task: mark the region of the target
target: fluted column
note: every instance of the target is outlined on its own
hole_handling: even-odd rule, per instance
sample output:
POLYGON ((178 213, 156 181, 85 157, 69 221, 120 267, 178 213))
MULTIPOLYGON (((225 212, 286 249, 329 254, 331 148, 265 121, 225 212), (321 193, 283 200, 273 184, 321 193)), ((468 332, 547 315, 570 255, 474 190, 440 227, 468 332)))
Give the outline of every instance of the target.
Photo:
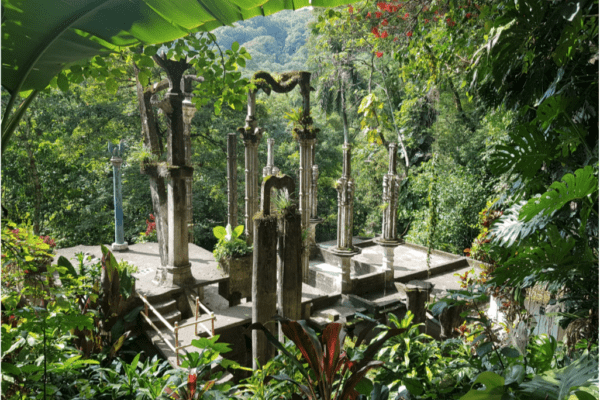
POLYGON ((115 212, 115 241, 111 247, 113 251, 123 251, 128 250, 128 245, 124 240, 123 212, 122 199, 122 188, 120 167, 121 167, 123 161, 121 157, 124 149, 124 145, 123 142, 116 146, 109 142, 108 147, 109 152, 112 156, 110 160, 113 167, 114 206, 115 212))
POLYGON ((342 177, 337 181, 336 188, 338 192, 338 208, 337 231, 337 246, 331 251, 339 257, 339 266, 341 270, 341 281, 342 293, 351 293, 353 289, 351 279, 351 257, 360 253, 360 250, 354 247, 352 242, 353 226, 353 205, 355 188, 353 179, 351 176, 351 145, 346 142, 343 146, 343 166, 342 177))
POLYGON ((316 241, 316 225, 323 221, 322 219, 318 217, 318 187, 319 167, 315 163, 316 143, 316 139, 311 149, 312 157, 312 175, 311 179, 310 202, 310 210, 311 208, 309 224, 310 224, 308 237, 310 252, 312 256, 316 251, 317 246, 316 241))
POLYGON ((393 281, 394 277, 394 271, 393 267, 394 259, 394 249, 401 243, 397 238, 397 214, 399 187, 401 180, 397 173, 397 143, 389 143, 389 158, 388 173, 383 176, 383 203, 385 207, 383 214, 382 231, 382 237, 376 242, 383 247, 383 263, 381 267, 385 273, 387 282, 393 281))
POLYGON ((227 139, 227 176, 228 198, 228 224, 231 225, 232 229, 238 225, 237 198, 237 133, 229 133, 227 139))

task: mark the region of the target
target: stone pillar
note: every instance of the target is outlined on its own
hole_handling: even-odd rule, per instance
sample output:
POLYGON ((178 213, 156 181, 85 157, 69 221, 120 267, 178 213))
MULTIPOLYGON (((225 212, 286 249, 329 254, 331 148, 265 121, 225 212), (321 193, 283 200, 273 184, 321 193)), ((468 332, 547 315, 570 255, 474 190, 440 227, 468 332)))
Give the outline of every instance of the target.
POLYGON ((192 176, 193 168, 186 165, 186 148, 183 105, 184 97, 181 86, 182 74, 190 67, 184 60, 174 61, 154 56, 155 61, 166 71, 169 84, 169 89, 164 98, 159 105, 168 117, 167 163, 159 165, 159 175, 164 177, 167 181, 168 221, 168 256, 164 274, 165 278, 162 284, 169 287, 178 286, 187 286, 195 282, 191 272, 191 266, 189 258, 186 199, 187 195, 186 178, 192 176))
POLYGON ((343 147, 343 166, 342 177, 337 181, 336 188, 338 192, 338 208, 337 231, 337 247, 331 250, 339 259, 339 266, 341 270, 341 282, 342 294, 351 293, 353 289, 351 279, 351 257, 360 253, 360 250, 354 247, 352 242, 353 224, 353 208, 354 182, 351 176, 351 144, 345 143, 343 147))
MULTIPOLYGON (((192 80, 184 77, 181 81, 181 87, 184 93, 184 99, 182 103, 183 110, 184 132, 185 154, 185 164, 187 167, 191 167, 191 121, 197 110, 193 103, 191 102, 192 92, 192 80)), ((188 238, 188 243, 194 243, 193 205, 192 203, 193 197, 192 187, 193 183, 193 176, 185 177, 186 193, 187 222, 188 238)))
MULTIPOLYGON (((277 280, 276 276, 277 264, 276 250, 277 246, 277 217, 268 215, 256 219, 254 226, 254 240, 252 286, 252 322, 264 324, 272 319, 277 312, 277 280)), ((262 366, 275 355, 275 349, 268 341, 264 333, 254 330, 252 334, 252 347, 253 369, 258 369, 257 360, 262 366)), ((276 335, 277 324, 267 324, 266 328, 274 335, 276 335)))
POLYGON ((383 264, 381 268, 385 273, 385 277, 388 284, 394 280, 394 270, 393 266, 394 260, 394 249, 402 242, 397 237, 397 213, 400 178, 397 174, 397 143, 389 143, 389 164, 388 173, 383 176, 383 203, 386 207, 383 212, 382 233, 382 237, 375 242, 383 247, 383 264))
POLYGON ((262 129, 257 127, 257 123, 255 119, 255 100, 256 92, 250 91, 248 94, 248 111, 245 127, 239 129, 243 139, 245 148, 245 231, 248 244, 253 244, 253 217, 258 212, 259 206, 259 198, 258 194, 259 182, 259 176, 258 147, 263 131, 262 129))
POLYGON ((353 228, 353 197, 355 189, 354 185, 354 181, 351 176, 351 144, 345 143, 343 147, 343 168, 342 177, 337 181, 336 188, 338 192, 337 248, 350 250, 355 249, 352 242, 353 228))
MULTIPOLYGON (((299 168, 299 205, 302 221, 302 230, 306 230, 310 229, 310 215, 311 211, 310 202, 310 191, 312 183, 312 153, 311 149, 316 139, 307 135, 304 138, 298 135, 300 163, 299 168)), ((309 267, 309 238, 307 237, 304 244, 308 251, 303 251, 302 258, 303 281, 308 283, 309 267)))
MULTIPOLYGON (((296 320, 301 318, 302 310, 301 306, 302 284, 302 267, 301 263, 302 245, 301 217, 295 205, 291 205, 287 208, 282 210, 276 215, 278 232, 276 236, 277 256, 277 307, 279 315, 287 318, 296 320)), ((286 175, 276 177, 271 175, 264 179, 261 188, 261 218, 268 218, 271 214, 271 193, 276 189, 285 190, 292 196, 295 190, 294 180, 286 175)), ((259 276, 258 283, 264 278, 259 276)), ((283 339, 281 331, 279 339, 283 339)), ((255 242, 255 253, 257 248, 255 242)))
POLYGON ((227 176, 228 198, 228 224, 234 229, 238 224, 237 199, 237 137, 236 133, 229 133, 227 139, 227 176))
POLYGON ((316 225, 323 221, 322 219, 318 217, 317 211, 318 207, 318 187, 319 167, 315 163, 315 154, 316 140, 311 149, 312 155, 312 174, 310 196, 310 208, 311 210, 309 224, 310 224, 308 237, 310 253, 311 257, 315 253, 317 248, 316 239, 316 225))
POLYGON ((123 214, 122 197, 122 188, 120 167, 121 167, 123 161, 121 157, 124 150, 124 143, 121 141, 119 145, 115 146, 110 141, 108 144, 108 151, 112 156, 110 161, 113 166, 114 207, 115 209, 115 241, 111 247, 113 251, 123 251, 128 250, 128 245, 124 240, 123 214))
POLYGON ((429 300, 430 294, 434 286, 434 285, 428 282, 416 280, 411 280, 405 286, 405 290, 407 297, 407 309, 414 314, 413 324, 426 323, 426 310, 425 305, 429 300))
MULTIPOLYGON (((267 140, 268 151, 267 160, 267 165, 263 169, 263 180, 269 176, 276 176, 280 171, 274 164, 274 158, 273 149, 275 140, 272 137, 267 140)), ((273 202, 271 202, 271 212, 275 210, 273 202)), ((271 199, 275 192, 273 191, 271 194, 271 199)), ((262 209, 262 204, 261 207, 262 209)))

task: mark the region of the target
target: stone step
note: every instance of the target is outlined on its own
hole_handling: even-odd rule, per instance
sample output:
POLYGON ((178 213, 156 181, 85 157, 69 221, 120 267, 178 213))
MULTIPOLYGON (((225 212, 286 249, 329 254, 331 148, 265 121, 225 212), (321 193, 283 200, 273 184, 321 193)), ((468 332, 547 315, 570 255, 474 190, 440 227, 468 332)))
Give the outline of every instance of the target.
MULTIPOLYGON (((164 314, 161 313, 161 316, 173 327, 175 322, 180 322, 182 319, 181 312, 176 309, 164 314)), ((156 315, 150 312, 150 320, 154 323, 157 328, 161 329, 166 328, 156 315)))
POLYGON ((151 303, 154 308, 162 315, 166 314, 177 309, 177 302, 173 299, 171 299, 166 301, 158 303, 151 303))

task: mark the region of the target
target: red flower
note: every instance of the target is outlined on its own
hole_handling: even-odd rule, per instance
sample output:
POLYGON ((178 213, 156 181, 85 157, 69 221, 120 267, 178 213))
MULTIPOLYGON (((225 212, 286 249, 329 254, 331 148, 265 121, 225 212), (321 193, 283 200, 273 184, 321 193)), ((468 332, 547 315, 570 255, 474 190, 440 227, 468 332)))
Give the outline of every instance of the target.
POLYGON ((409 13, 406 13, 404 16, 405 19, 409 17, 409 13))
POLYGON ((470 13, 468 13, 465 15, 467 19, 471 18, 472 14, 470 13))
POLYGON ((188 380, 187 384, 188 390, 190 394, 190 396, 192 399, 194 395, 196 390, 197 375, 195 374, 190 373, 188 376, 188 380))
POLYGON ((388 5, 384 2, 379 2, 378 1, 377 6, 380 10, 385 10, 387 6, 388 5))
POLYGON ((379 38, 380 36, 379 32, 377 28, 378 27, 373 27, 371 31, 375 36, 379 38))
POLYGON ((394 37, 393 42, 396 42, 398 38, 396 37, 394 37))
POLYGON ((389 35, 387 31, 385 31, 381 33, 381 38, 387 38, 389 35))
POLYGON ((375 14, 376 18, 380 18, 382 17, 382 13, 380 12, 376 12, 375 14))
POLYGON ((424 19, 424 22, 427 23, 429 22, 429 19, 424 19))
POLYGON ((371 12, 368 12, 366 17, 368 18, 371 17, 371 12))
POLYGON ((384 19, 381 23, 382 26, 387 26, 388 24, 388 20, 386 19, 384 19))
POLYGON ((376 55, 379 59, 380 58, 383 56, 383 53, 381 52, 377 52, 376 55))
POLYGON ((406 34, 407 37, 411 37, 413 36, 413 32, 412 31, 408 31, 406 34))

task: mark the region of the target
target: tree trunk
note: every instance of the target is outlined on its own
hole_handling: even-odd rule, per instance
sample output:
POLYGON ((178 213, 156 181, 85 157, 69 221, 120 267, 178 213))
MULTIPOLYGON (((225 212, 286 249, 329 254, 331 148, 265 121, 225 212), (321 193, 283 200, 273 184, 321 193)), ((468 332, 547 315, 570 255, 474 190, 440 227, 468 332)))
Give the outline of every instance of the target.
POLYGON ((477 130, 474 123, 466 114, 463 109, 461 100, 459 94, 454 85, 451 78, 446 78, 450 89, 453 95, 453 99, 457 110, 460 117, 463 121, 466 127, 473 133, 477 130))

